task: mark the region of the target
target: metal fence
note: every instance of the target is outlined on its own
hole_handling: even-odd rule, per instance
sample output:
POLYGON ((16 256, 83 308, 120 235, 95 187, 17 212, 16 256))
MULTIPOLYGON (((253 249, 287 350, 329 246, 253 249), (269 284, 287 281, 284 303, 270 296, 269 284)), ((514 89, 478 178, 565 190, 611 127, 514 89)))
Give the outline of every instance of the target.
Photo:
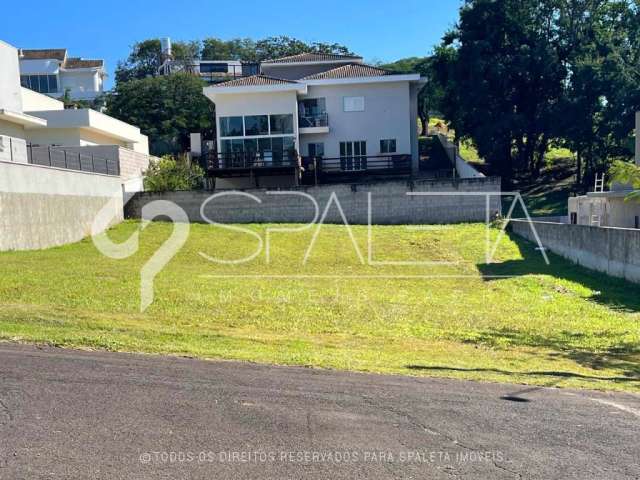
POLYGON ((33 164, 79 171, 116 176, 120 176, 120 167, 119 160, 97 157, 90 153, 86 153, 49 146, 40 146, 28 145, 27 150, 27 155, 28 163, 33 164))

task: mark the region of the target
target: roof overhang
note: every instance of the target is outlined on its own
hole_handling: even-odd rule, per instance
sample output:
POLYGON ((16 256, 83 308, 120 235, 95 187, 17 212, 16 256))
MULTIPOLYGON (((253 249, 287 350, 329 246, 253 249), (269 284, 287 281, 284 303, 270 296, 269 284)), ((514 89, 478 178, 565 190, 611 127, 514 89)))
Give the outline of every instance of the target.
POLYGON ((327 60, 312 61, 290 62, 262 62, 261 65, 269 67, 270 66, 297 66, 318 65, 341 64, 350 64, 354 63, 363 64, 363 59, 358 57, 351 59, 327 60))
POLYGON ((230 94, 270 93, 283 92, 294 92, 302 94, 307 94, 307 85, 302 83, 298 84, 290 83, 292 84, 268 85, 255 85, 247 86, 225 87, 208 86, 203 88, 204 95, 212 99, 216 96, 230 94))
POLYGON ((31 112, 33 114, 45 119, 45 126, 35 126, 30 128, 47 128, 51 129, 60 128, 60 129, 75 128, 87 131, 98 133, 117 140, 132 143, 137 143, 141 141, 141 134, 139 128, 121 121, 114 118, 91 109, 70 109, 66 110, 55 110, 31 112))
POLYGON ((47 120, 34 116, 18 112, 16 112, 4 109, 0 109, 0 120, 3 120, 21 125, 25 127, 47 127, 47 120))
POLYGON ((319 85, 336 85, 355 84, 376 83, 409 82, 423 83, 427 81, 421 78, 419 74, 400 74, 398 75, 386 75, 362 77, 354 77, 330 79, 300 80, 300 82, 310 86, 319 85))

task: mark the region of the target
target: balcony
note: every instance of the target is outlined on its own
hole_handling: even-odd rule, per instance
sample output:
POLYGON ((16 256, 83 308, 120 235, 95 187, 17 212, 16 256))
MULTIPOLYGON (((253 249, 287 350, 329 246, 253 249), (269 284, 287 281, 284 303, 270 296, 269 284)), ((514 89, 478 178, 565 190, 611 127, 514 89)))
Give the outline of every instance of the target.
POLYGON ((296 156, 292 152, 284 151, 273 151, 255 152, 250 151, 246 152, 237 152, 219 153, 211 152, 204 157, 206 161, 206 168, 209 173, 217 175, 226 174, 246 173, 259 170, 266 171, 278 171, 289 170, 298 167, 298 161, 296 156))
POLYGON ((312 157, 302 157, 303 175, 303 183, 310 184, 317 183, 334 183, 358 181, 368 178, 407 176, 411 174, 411 155, 395 154, 391 155, 367 156, 346 156, 334 158, 312 157))
POLYGON ((310 115, 299 115, 298 119, 299 125, 299 134, 308 134, 329 133, 328 114, 325 112, 310 115))

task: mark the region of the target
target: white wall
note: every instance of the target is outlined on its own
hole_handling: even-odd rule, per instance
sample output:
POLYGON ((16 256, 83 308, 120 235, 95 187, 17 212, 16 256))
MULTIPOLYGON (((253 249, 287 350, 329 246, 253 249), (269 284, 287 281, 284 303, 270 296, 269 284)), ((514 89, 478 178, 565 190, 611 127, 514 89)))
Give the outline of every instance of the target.
POLYGON ((64 103, 48 96, 23 87, 21 89, 23 108, 24 112, 48 110, 64 110, 64 103))
POLYGON ((0 109, 4 109, 22 113, 23 111, 19 72, 18 50, 5 42, 0 41, 0 109))
POLYGON ((68 87, 71 97, 75 99, 92 99, 99 95, 102 91, 102 81, 98 71, 86 69, 74 69, 72 70, 62 70, 60 74, 60 82, 61 86, 60 91, 64 92, 68 87))
POLYGON ((216 95, 215 100, 217 121, 218 123, 218 151, 220 151, 220 118, 228 116, 259 115, 266 114, 292 114, 294 117, 294 133, 296 136, 296 148, 299 148, 297 121, 297 99, 295 91, 288 91, 286 92, 248 93, 240 94, 232 94, 216 95))
POLYGON ((300 135, 302 155, 308 155, 308 144, 312 142, 324 142, 325 157, 330 158, 339 157, 339 142, 365 140, 367 144, 367 156, 380 155, 380 139, 396 139, 396 154, 412 154, 410 128, 410 91, 408 82, 390 82, 378 84, 361 84, 309 86, 307 95, 299 98, 325 98, 329 125, 329 134, 304 134, 300 135), (365 109, 361 112, 344 112, 342 99, 346 96, 365 96, 365 109))

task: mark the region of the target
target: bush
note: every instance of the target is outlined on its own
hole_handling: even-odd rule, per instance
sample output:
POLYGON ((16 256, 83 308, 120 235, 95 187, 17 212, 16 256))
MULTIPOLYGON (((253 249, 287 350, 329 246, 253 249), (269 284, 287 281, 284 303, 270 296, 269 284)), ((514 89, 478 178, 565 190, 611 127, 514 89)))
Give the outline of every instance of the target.
POLYGON ((190 190, 202 188, 204 176, 204 172, 201 167, 189 161, 188 157, 176 158, 166 155, 159 159, 151 162, 149 168, 144 173, 144 187, 146 191, 159 192, 185 190, 190 190))

